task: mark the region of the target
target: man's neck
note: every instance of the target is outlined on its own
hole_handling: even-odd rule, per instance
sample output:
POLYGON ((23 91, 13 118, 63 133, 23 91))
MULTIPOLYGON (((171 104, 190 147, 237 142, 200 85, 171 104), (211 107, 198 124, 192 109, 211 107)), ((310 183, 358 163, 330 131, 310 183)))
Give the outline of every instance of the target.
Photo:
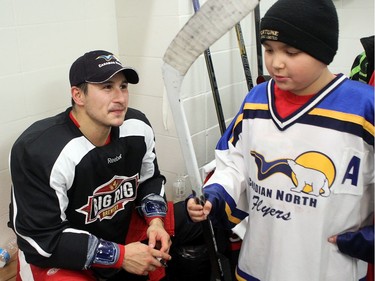
POLYGON ((109 143, 110 137, 111 127, 107 127, 101 126, 93 121, 86 115, 76 110, 72 109, 70 113, 70 117, 75 124, 86 138, 95 146, 101 146, 105 145, 109 143))

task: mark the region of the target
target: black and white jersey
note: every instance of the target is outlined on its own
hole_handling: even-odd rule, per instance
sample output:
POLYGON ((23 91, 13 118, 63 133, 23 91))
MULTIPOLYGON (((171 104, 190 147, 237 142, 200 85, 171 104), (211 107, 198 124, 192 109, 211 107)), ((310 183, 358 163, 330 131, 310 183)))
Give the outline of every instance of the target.
POLYGON ((113 127, 111 131, 110 143, 101 147, 96 147, 84 136, 69 116, 70 108, 64 112, 52 117, 34 123, 17 139, 11 151, 10 160, 10 167, 12 183, 12 199, 10 207, 10 225, 18 235, 18 242, 21 252, 28 262, 43 267, 58 267, 74 269, 82 269, 86 261, 89 234, 124 245, 128 230, 131 214, 142 198, 151 193, 163 195, 164 177, 160 174, 155 153, 155 144, 153 130, 145 115, 137 110, 129 108, 126 114, 124 123, 119 127, 113 127))

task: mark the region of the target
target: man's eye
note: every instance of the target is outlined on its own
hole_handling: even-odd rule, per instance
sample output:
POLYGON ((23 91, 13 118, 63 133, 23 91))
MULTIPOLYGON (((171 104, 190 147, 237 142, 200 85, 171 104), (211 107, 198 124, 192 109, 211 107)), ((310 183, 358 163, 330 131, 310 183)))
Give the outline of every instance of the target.
POLYGON ((112 85, 108 85, 110 84, 106 85, 105 84, 104 89, 111 89, 112 87, 112 85))
POLYGON ((128 88, 128 84, 126 83, 125 83, 121 85, 121 89, 127 89, 128 88))

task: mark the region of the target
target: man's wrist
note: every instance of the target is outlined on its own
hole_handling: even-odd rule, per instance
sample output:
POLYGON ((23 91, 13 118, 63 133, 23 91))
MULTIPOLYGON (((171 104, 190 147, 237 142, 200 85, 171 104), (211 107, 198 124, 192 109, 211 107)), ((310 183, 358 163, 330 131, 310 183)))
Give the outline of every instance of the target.
POLYGON ((162 227, 164 227, 164 219, 161 217, 153 217, 155 218, 150 218, 149 225, 149 226, 154 225, 158 225, 162 227))
POLYGON ((164 227, 164 217, 152 217, 148 218, 146 217, 145 219, 147 224, 150 226, 154 225, 158 225, 162 227, 164 227))
POLYGON ((91 267, 106 268, 119 268, 121 267, 125 252, 125 246, 112 242, 101 239, 99 239, 91 263, 91 267))

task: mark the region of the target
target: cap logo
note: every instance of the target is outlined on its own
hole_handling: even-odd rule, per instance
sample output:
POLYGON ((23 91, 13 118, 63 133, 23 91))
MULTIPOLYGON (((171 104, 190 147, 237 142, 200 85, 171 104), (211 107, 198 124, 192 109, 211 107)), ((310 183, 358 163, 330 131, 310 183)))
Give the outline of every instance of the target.
POLYGON ((260 33, 261 38, 265 40, 272 40, 277 41, 279 36, 279 31, 273 30, 263 29, 265 30, 261 30, 260 33))
POLYGON ((114 55, 110 54, 111 55, 101 55, 99 56, 94 60, 103 59, 107 62, 99 64, 98 67, 100 68, 106 65, 111 64, 117 64, 121 66, 123 65, 119 62, 119 61, 114 55), (112 61, 113 60, 115 61, 112 61))

